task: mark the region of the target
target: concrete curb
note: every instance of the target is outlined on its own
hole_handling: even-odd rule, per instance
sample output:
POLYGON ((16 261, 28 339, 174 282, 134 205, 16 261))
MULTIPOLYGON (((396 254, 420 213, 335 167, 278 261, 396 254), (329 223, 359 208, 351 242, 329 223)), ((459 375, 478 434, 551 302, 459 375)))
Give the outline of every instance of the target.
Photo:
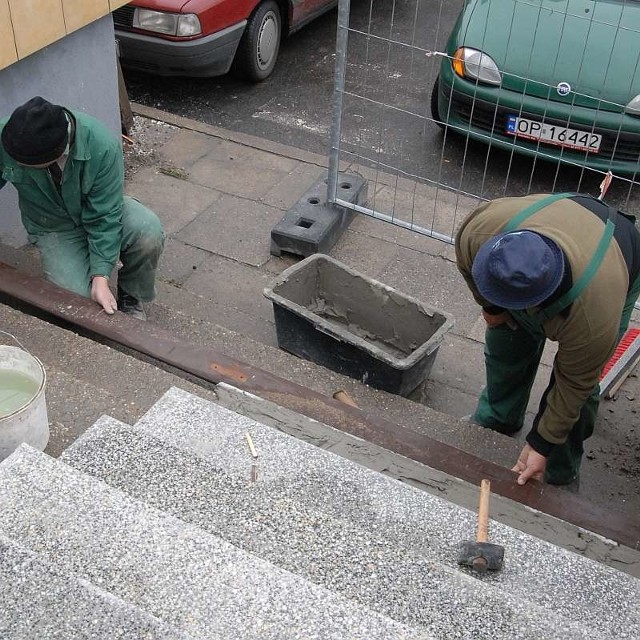
POLYGON ((293 159, 310 164, 328 168, 328 157, 323 156, 247 134, 236 132, 190 119, 136 103, 130 103, 134 114, 147 118, 160 121, 180 128, 189 130, 239 144, 246 147, 257 149, 283 157, 293 159))

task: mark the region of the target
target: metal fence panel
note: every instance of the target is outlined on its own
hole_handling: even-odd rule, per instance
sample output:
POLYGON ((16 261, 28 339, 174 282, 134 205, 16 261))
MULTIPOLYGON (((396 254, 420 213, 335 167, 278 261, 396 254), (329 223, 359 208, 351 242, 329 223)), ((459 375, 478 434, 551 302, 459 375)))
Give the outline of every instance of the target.
MULTIPOLYGON (((611 112, 626 107, 607 98, 604 91, 622 72, 623 84, 640 91, 640 5, 629 1, 584 3, 563 0, 467 0, 340 0, 336 52, 336 83, 330 161, 328 200, 450 244, 464 216, 481 202, 498 197, 557 191, 580 191, 597 195, 607 171, 606 159, 614 154, 637 160, 640 149, 640 117, 636 136, 625 134, 621 117, 617 129, 611 112), (445 45, 459 13, 465 7, 476 17, 483 10, 489 19, 480 28, 469 21, 466 27, 481 44, 504 32, 502 47, 507 53, 504 65, 526 70, 524 74, 501 70, 501 89, 522 86, 520 98, 513 89, 509 106, 487 102, 487 83, 476 80, 466 104, 453 89, 440 107, 440 120, 455 115, 443 131, 434 117, 433 88, 445 64, 450 68, 455 58, 445 45), (562 74, 583 85, 592 75, 602 81, 590 93, 570 89, 562 107, 578 125, 560 136, 574 136, 579 144, 603 133, 584 118, 607 117, 610 122, 599 152, 578 151, 536 140, 507 135, 506 125, 526 127, 527 121, 543 121, 560 129, 557 111, 562 74), (358 172, 369 180, 370 201, 368 207, 356 207, 340 199, 337 177, 339 168, 358 172), (603 167, 587 168, 580 159, 590 156, 601 158, 603 167), (515 142, 528 144, 530 156, 516 153, 515 142), (534 118, 529 112, 530 96, 534 94, 539 112, 534 118), (596 41, 603 29, 607 30, 606 46, 596 41), (527 61, 511 64, 514 53, 527 61), (624 69, 620 70, 621 50, 624 45, 624 69), (575 44, 570 52, 565 50, 569 41, 575 44), (579 32, 579 46, 575 46, 577 28, 579 32), (539 69, 543 56, 547 67, 539 69), (556 32, 549 34, 552 21, 556 32), (574 68, 567 68, 570 57, 574 68)), ((636 175, 616 172, 606 201, 632 213, 639 206, 636 175)), ((476 60, 476 71, 486 72, 484 59, 476 60)))

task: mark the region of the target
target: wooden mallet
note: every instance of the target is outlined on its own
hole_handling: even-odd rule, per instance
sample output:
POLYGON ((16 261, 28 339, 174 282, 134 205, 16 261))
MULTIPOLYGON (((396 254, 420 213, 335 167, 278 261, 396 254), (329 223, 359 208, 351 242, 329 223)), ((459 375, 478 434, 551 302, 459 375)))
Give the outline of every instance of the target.
POLYGON ((478 572, 497 571, 502 568, 504 556, 504 547, 488 542, 488 527, 490 482, 487 478, 481 481, 476 541, 465 541, 461 543, 458 560, 459 564, 471 567, 478 572))

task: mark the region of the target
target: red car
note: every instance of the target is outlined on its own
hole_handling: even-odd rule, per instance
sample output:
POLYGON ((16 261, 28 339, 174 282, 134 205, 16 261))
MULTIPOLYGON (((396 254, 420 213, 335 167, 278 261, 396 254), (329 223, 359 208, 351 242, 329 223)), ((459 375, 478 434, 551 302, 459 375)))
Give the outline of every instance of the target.
POLYGON ((337 4, 337 0, 135 0, 113 12, 115 31, 121 63, 125 66, 160 75, 176 75, 206 77, 224 75, 233 66, 249 80, 256 82, 266 79, 274 69, 282 35, 292 33, 337 4))

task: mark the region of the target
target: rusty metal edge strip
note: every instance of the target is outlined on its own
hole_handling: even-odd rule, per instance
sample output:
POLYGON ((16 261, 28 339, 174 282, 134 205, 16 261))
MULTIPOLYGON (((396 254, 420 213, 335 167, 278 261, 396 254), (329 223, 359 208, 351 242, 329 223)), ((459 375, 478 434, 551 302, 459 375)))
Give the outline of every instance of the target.
POLYGON ((523 487, 516 485, 514 474, 507 469, 389 421, 232 358, 214 349, 190 343, 153 324, 141 322, 119 313, 109 317, 89 300, 59 288, 45 280, 22 273, 0 262, 0 296, 10 305, 15 303, 78 328, 81 332, 125 347, 191 375, 214 384, 225 382, 294 411, 403 456, 476 485, 484 478, 490 479, 494 493, 578 526, 635 550, 640 549, 640 521, 623 514, 601 510, 581 496, 541 483, 531 482, 523 487))

